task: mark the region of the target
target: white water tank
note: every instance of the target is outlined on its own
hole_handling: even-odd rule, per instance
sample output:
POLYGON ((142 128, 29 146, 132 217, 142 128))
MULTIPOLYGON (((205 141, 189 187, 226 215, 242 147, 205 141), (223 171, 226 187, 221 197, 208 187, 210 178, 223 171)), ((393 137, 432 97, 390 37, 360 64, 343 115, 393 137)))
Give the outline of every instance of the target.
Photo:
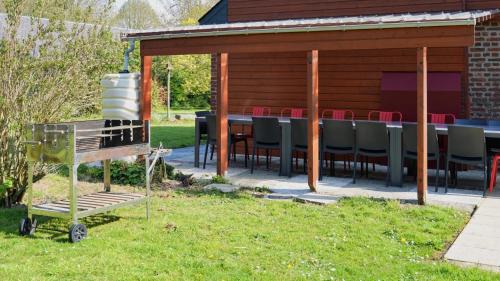
POLYGON ((119 74, 107 74, 101 81, 101 85, 103 88, 102 107, 104 119, 125 120, 139 120, 140 106, 140 73, 121 73, 119 74))

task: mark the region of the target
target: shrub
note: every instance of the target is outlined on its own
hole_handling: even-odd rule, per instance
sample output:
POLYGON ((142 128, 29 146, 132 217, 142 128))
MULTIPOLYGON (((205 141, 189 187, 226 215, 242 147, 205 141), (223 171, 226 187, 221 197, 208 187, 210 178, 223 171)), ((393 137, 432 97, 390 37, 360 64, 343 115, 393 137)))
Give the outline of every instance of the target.
MULTIPOLYGON (((112 161, 110 166, 111 176, 111 183, 120 185, 143 186, 145 185, 145 166, 144 161, 139 161, 131 163, 123 161, 112 161)), ((104 171, 102 167, 98 166, 91 166, 82 164, 78 167, 77 174, 79 181, 98 182, 102 182, 104 177, 104 171)), ((161 165, 156 164, 154 172, 151 179, 152 183, 159 183, 163 181, 163 175, 165 175, 169 178, 174 179, 174 169, 171 165, 166 165, 165 173, 163 173, 161 165)), ((59 168, 57 172, 60 175, 67 177, 69 176, 69 171, 68 167, 64 165, 59 168)))
POLYGON ((212 177, 212 181, 210 182, 217 184, 228 184, 229 182, 225 177, 218 175, 212 177))

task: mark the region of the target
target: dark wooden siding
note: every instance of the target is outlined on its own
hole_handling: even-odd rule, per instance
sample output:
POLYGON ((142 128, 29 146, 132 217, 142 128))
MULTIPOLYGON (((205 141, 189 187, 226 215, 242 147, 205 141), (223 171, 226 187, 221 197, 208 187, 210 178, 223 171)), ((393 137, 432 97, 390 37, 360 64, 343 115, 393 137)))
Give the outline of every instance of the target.
MULTIPOLYGON (((380 85, 382 72, 387 71, 409 72, 416 71, 416 49, 392 49, 388 50, 375 50, 320 52, 319 59, 320 109, 331 108, 353 110, 358 118, 365 118, 370 110, 377 110, 380 106, 380 85)), ((229 110, 233 113, 241 113, 244 107, 257 106, 266 106, 271 107, 273 114, 279 114, 280 109, 287 107, 299 107, 306 108, 306 53, 238 54, 231 54, 229 62, 229 110)), ((431 48, 429 52, 429 71, 458 72, 465 73, 465 48, 431 48)))
POLYGON ((254 0, 250 1, 246 0, 228 0, 228 18, 229 22, 268 20, 324 17, 347 16, 417 12, 457 11, 467 9, 485 9, 500 8, 500 1, 496 0, 421 0, 417 1, 411 0, 332 0, 254 0))
POLYGON ((500 1, 498 0, 467 0, 466 3, 466 7, 468 10, 472 10, 491 9, 500 8, 500 1))
POLYGON ((254 0, 250 1, 244 0, 229 0, 228 7, 228 18, 230 22, 280 19, 324 17, 347 16, 377 14, 384 14, 429 11, 442 11, 459 10, 463 8, 463 4, 462 0, 422 0, 418 1, 410 0, 394 0, 390 1, 384 0, 332 0, 328 1, 324 0, 254 0))

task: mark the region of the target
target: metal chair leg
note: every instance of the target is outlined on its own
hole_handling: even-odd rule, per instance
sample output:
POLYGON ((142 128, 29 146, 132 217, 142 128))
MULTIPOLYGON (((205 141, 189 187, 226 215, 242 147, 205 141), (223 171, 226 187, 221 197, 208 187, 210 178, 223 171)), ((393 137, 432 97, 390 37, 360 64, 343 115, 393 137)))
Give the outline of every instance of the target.
POLYGON ((405 185, 404 184, 404 170, 405 158, 402 154, 401 159, 401 173, 400 171, 401 179, 401 186, 405 185))
POLYGON ((446 159, 445 166, 445 193, 449 192, 448 191, 448 175, 449 161, 450 160, 446 159))
POLYGON ((247 168, 248 154, 248 143, 246 138, 244 139, 245 151, 245 168, 247 168))
POLYGON ((254 163, 256 151, 256 148, 254 144, 253 149, 251 161, 251 174, 253 174, 254 168, 254 163))
POLYGON ((306 169, 307 161, 307 153, 304 152, 303 155, 303 171, 305 175, 307 173, 306 169))
POLYGON ((266 169, 269 169, 269 149, 266 149, 266 169))
POLYGON ((329 155, 330 155, 330 176, 332 176, 332 178, 335 174, 335 167, 334 156, 331 152, 329 155))
POLYGON ((332 164, 331 170, 332 168, 332 175, 335 176, 335 154, 331 154, 332 162, 331 166, 332 164))
POLYGON ((486 195, 486 193, 488 182, 488 173, 487 160, 485 159, 487 161, 484 161, 483 168, 484 177, 483 182, 483 197, 487 196, 486 195))
POLYGON ((390 159, 390 155, 388 155, 387 158, 387 164, 386 181, 386 187, 389 187, 390 183, 390 176, 391 166, 390 159))
POLYGON ((205 149, 204 157, 203 168, 204 170, 206 167, 207 157, 209 148, 209 144, 208 141, 207 141, 205 149))
POLYGON ((436 175, 435 178, 436 176, 435 183, 435 192, 438 192, 439 182, 439 178, 440 162, 440 156, 437 157, 436 175))
POLYGON ((356 177, 357 161, 357 157, 358 159, 357 155, 358 157, 357 153, 354 154, 353 167, 354 165, 353 172, 353 182, 351 183, 355 184, 356 182, 356 177))
POLYGON ((322 180, 323 176, 324 158, 324 153, 322 149, 320 151, 320 163, 319 178, 320 182, 322 180))

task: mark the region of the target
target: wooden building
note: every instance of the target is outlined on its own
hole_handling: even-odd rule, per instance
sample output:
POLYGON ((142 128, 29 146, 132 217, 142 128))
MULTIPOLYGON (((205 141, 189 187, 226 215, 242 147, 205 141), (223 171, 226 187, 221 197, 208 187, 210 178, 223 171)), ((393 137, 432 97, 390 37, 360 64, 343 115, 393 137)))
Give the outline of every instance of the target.
MULTIPOLYGON (((416 49, 363 50, 323 51, 319 63, 319 87, 320 111, 325 108, 348 109, 353 110, 357 118, 364 119, 370 110, 401 110, 406 121, 416 120, 416 49), (405 84, 397 83, 401 81, 414 82, 405 84)), ((500 21, 497 17, 480 23, 476 29, 475 45, 471 47, 429 48, 429 112, 452 113, 459 117, 500 119, 500 87, 499 83, 500 67, 500 21)), ((500 0, 424 0, 420 1, 400 0, 393 1, 375 0, 252 0, 222 0, 200 20, 200 24, 214 24, 311 18, 344 17, 367 15, 389 16, 393 14, 413 14, 500 9, 500 0)), ((305 107, 306 69, 304 62, 306 54, 302 52, 283 53, 235 54, 229 57, 229 89, 229 113, 239 113, 247 106, 269 106, 277 114, 282 107, 305 107)), ((213 56, 212 104, 214 109, 216 104, 216 56, 213 56)))
POLYGON ((213 105, 217 113, 217 171, 221 176, 227 173, 228 113, 241 113, 245 106, 271 106, 273 115, 286 107, 307 107, 308 129, 308 182, 311 189, 316 190, 319 168, 319 118, 322 108, 347 109, 354 111, 357 119, 365 119, 369 110, 396 110, 402 112, 405 120, 416 120, 418 124, 418 195, 419 203, 424 203, 427 189, 427 112, 454 113, 460 117, 500 117, 499 83, 499 32, 500 1, 458 0, 424 0, 420 1, 398 0, 389 1, 363 0, 300 1, 296 0, 222 0, 200 20, 203 25, 133 32, 123 36, 123 40, 140 40, 142 68, 142 119, 151 119, 151 65, 153 55, 212 54, 212 71, 213 105))

